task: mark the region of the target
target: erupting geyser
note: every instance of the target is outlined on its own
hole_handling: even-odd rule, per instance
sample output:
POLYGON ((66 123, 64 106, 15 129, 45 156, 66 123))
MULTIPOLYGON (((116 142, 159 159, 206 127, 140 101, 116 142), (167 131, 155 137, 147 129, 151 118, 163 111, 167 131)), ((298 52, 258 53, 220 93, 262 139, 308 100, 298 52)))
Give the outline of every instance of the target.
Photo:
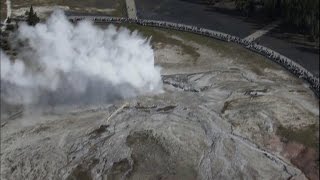
POLYGON ((86 21, 82 21, 76 25, 71 24, 67 19, 62 11, 55 11, 47 21, 46 23, 41 23, 33 27, 26 24, 21 24, 14 39, 17 42, 13 45, 18 49, 18 54, 16 59, 10 60, 6 54, 1 50, 1 98, 10 103, 18 104, 73 103, 84 103, 107 102, 115 98, 121 98, 130 97, 141 94, 158 92, 161 91, 162 83, 159 68, 154 66, 154 54, 149 41, 142 37, 136 32, 131 32, 124 28, 117 30, 117 28, 111 25, 106 29, 101 29, 86 21))

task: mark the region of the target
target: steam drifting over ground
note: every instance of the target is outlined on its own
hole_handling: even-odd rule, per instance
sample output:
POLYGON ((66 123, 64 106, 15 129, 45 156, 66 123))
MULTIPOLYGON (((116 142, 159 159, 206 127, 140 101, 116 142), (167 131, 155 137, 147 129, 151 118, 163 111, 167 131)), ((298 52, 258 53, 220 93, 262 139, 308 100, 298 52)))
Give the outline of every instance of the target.
POLYGON ((10 103, 15 104, 62 104, 107 102, 119 98, 123 98, 135 96, 140 94, 160 92, 162 88, 162 82, 159 68, 154 66, 154 53, 149 42, 135 32, 131 32, 125 28, 118 30, 113 26, 110 26, 106 29, 100 29, 89 22, 84 21, 74 25, 69 22, 62 11, 55 11, 47 21, 32 27, 25 24, 20 25, 18 32, 15 38, 16 41, 15 46, 19 49, 17 59, 12 60, 1 50, 1 98, 10 103), (21 42, 25 45, 19 46, 21 42))

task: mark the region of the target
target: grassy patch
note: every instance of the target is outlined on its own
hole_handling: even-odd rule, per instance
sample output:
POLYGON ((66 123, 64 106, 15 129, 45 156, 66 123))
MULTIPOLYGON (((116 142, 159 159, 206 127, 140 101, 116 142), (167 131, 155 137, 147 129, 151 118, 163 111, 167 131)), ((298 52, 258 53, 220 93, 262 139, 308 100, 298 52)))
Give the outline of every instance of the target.
POLYGON ((237 59, 242 62, 240 63, 247 64, 249 68, 257 74, 260 75, 262 74, 261 70, 261 66, 265 67, 269 67, 269 66, 274 63, 268 60, 264 57, 260 55, 245 49, 245 48, 239 45, 232 43, 222 41, 204 36, 195 34, 192 33, 179 31, 166 29, 162 29, 166 34, 175 35, 176 35, 187 41, 192 41, 198 43, 198 44, 206 46, 214 50, 219 53, 221 57, 233 59, 237 59))
POLYGON ((66 6, 70 7, 70 11, 79 13, 81 12, 87 14, 89 13, 103 15, 107 15, 121 17, 127 17, 127 12, 125 0, 66 0, 16 0, 11 4, 15 5, 12 7, 15 9, 23 7, 30 7, 31 5, 36 6, 53 6, 55 5, 66 6), (110 12, 102 12, 106 9, 114 9, 114 11, 110 12))
POLYGON ((265 67, 269 67, 273 62, 269 61, 264 57, 248 50, 239 45, 218 40, 204 36, 186 32, 161 28, 157 28, 135 25, 131 24, 127 27, 134 27, 140 31, 145 35, 149 36, 153 35, 154 41, 158 41, 166 43, 171 43, 182 46, 185 52, 194 56, 198 57, 199 55, 193 47, 179 41, 174 42, 174 39, 170 40, 170 35, 174 35, 180 37, 185 40, 194 42, 208 47, 219 53, 221 57, 233 59, 238 59, 241 63, 246 64, 257 74, 262 74, 261 70, 261 66, 265 67))
POLYGON ((114 3, 121 0, 14 0, 11 4, 15 6, 13 7, 30 7, 31 5, 36 6, 44 6, 57 5, 74 7, 85 8, 111 8, 114 3))
POLYGON ((188 54, 192 56, 192 58, 196 60, 200 55, 196 50, 198 49, 188 44, 188 41, 194 42, 212 49, 218 53, 222 58, 235 60, 244 65, 245 65, 258 75, 263 75, 264 73, 262 67, 275 69, 279 68, 279 70, 283 68, 279 66, 275 66, 275 63, 260 55, 256 53, 250 51, 239 45, 222 41, 204 36, 191 33, 168 29, 155 27, 143 26, 138 25, 134 24, 121 24, 121 26, 124 26, 131 30, 138 30, 143 36, 148 37, 152 36, 152 43, 159 42, 166 44, 176 45, 182 48, 182 53, 188 54), (177 36, 187 42, 183 42, 169 36, 177 36))
POLYGON ((171 37, 169 36, 174 34, 168 30, 161 29, 161 30, 151 27, 144 26, 140 26, 135 24, 122 24, 122 26, 124 26, 131 30, 131 31, 136 30, 137 30, 145 37, 152 37, 151 42, 153 44, 158 43, 169 44, 181 47, 182 49, 182 53, 185 54, 189 54, 195 61, 200 55, 195 47, 188 45, 185 43, 181 41, 171 37))
POLYGON ((5 0, 1 0, 0 5, 0 11, 1 9, 0 13, 0 17, 1 21, 4 21, 6 18, 7 13, 6 8, 6 4, 5 3, 6 1, 5 0))
POLYGON ((307 127, 301 129, 295 130, 291 128, 287 128, 282 126, 278 127, 276 134, 284 138, 288 141, 294 141, 302 144, 308 147, 315 148, 318 150, 319 150, 319 138, 317 135, 319 132, 319 125, 311 125, 307 127))
POLYGON ((126 4, 125 0, 120 0, 116 2, 115 10, 112 14, 112 16, 119 17, 127 17, 127 11, 126 4))

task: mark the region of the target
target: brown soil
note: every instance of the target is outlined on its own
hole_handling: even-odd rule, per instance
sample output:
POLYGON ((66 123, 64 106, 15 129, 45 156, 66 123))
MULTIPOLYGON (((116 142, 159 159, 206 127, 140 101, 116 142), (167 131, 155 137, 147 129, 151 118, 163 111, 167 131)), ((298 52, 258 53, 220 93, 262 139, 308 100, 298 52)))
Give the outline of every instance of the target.
POLYGON ((291 159, 291 162, 305 173, 306 176, 311 180, 318 180, 319 178, 319 154, 315 149, 307 147, 308 148, 305 148, 295 157, 291 159))
POLYGON ((304 145, 300 143, 294 142, 283 142, 279 136, 273 136, 268 140, 267 144, 267 148, 273 151, 273 152, 277 152, 287 159, 290 160, 291 163, 297 167, 305 174, 308 179, 313 180, 318 180, 319 178, 319 154, 315 148, 307 147, 304 145))

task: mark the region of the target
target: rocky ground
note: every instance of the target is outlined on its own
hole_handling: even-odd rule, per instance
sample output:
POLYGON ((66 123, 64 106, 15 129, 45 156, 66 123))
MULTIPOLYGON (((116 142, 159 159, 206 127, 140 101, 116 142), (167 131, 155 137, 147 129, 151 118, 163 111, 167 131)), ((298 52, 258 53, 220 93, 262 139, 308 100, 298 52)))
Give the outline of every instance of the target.
POLYGON ((156 95, 148 95, 130 99, 119 100, 111 104, 82 107, 57 107, 46 110, 39 114, 31 110, 9 112, 10 108, 1 114, 1 179, 307 179, 318 179, 319 158, 318 154, 319 148, 319 101, 304 82, 294 77, 279 66, 264 58, 235 45, 209 39, 192 34, 127 25, 131 29, 138 29, 146 36, 153 35, 152 44, 155 50, 156 64, 161 66, 164 86, 164 92, 156 95))

